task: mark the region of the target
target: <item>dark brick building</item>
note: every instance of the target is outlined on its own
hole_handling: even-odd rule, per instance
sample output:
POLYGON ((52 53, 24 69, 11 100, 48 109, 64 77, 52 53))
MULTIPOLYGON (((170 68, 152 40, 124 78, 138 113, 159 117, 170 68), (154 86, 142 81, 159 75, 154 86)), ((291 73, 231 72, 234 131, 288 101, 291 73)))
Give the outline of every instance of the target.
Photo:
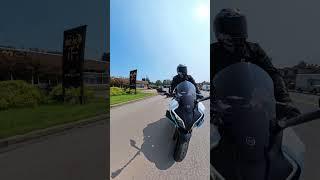
MULTIPOLYGON (((24 80, 30 83, 41 86, 44 85, 55 85, 61 83, 62 75, 62 53, 56 52, 47 52, 39 50, 33 50, 19 49, 4 47, 0 47, 0 80, 24 80)), ((105 54, 99 59, 85 59, 84 64, 84 83, 87 85, 106 85, 109 80, 110 54, 105 54)))

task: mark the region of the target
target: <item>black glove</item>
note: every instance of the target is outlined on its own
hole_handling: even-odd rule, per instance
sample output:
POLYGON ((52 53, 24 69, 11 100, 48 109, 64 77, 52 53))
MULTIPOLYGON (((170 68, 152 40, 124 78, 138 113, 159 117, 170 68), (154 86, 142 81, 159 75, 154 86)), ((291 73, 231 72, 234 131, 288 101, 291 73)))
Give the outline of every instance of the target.
POLYGON ((197 93, 197 95, 196 93, 197 99, 202 99, 204 97, 201 93, 197 93))
POLYGON ((301 113, 299 109, 294 106, 289 106, 288 109, 288 113, 287 117, 290 118, 296 117, 300 115, 301 115, 301 113))
POLYGON ((277 115, 277 119, 280 119, 287 118, 287 119, 295 117, 301 114, 300 110, 290 102, 291 103, 285 103, 277 104, 277 108, 276 111, 277 115))

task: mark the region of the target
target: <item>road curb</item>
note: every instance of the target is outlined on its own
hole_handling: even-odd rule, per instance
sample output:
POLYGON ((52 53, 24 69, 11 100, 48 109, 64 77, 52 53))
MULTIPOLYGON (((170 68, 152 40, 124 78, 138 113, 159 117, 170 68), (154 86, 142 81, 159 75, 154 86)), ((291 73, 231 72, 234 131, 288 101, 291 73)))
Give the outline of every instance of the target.
POLYGON ((105 120, 103 119, 109 118, 109 114, 102 114, 97 116, 81 120, 60 125, 57 125, 49 128, 37 130, 21 135, 18 135, 11 137, 3 139, 0 139, 0 149, 3 148, 7 148, 8 146, 24 142, 42 137, 54 134, 78 127, 79 127, 90 124, 95 122, 105 120))
POLYGON ((156 96, 159 94, 156 94, 154 95, 142 98, 137 99, 130 101, 122 103, 114 104, 115 105, 110 105, 110 108, 118 107, 124 105, 129 104, 143 100, 145 100, 156 96))
POLYGON ((302 91, 304 92, 300 92, 293 90, 288 90, 288 92, 296 93, 301 94, 305 94, 309 95, 320 96, 320 93, 315 94, 311 94, 313 93, 302 91))

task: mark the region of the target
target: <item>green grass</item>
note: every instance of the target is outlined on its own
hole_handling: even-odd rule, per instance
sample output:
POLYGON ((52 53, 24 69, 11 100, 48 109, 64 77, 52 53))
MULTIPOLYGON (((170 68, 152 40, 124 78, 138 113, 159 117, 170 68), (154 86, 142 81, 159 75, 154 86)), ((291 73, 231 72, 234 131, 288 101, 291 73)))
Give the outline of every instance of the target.
POLYGON ((74 121, 80 120, 91 117, 101 114, 109 112, 107 102, 102 100, 98 100, 100 101, 93 102, 83 105, 60 104, 48 105, 42 105, 38 107, 34 108, 8 109, 10 110, 0 111, 0 139, 3 138, 26 133, 30 132, 34 130, 46 128, 56 125, 62 124, 74 121))
POLYGON ((115 96, 111 96, 110 99, 110 105, 113 105, 127 102, 138 99, 144 98, 156 95, 152 93, 147 93, 137 92, 137 94, 128 94, 115 96))

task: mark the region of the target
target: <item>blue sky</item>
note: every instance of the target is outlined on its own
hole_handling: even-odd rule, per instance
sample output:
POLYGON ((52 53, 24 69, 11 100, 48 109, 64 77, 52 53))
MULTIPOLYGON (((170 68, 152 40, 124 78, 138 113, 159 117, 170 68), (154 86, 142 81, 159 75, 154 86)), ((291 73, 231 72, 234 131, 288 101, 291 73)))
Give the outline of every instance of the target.
POLYGON ((170 79, 176 74, 176 68, 179 63, 184 64, 188 66, 188 71, 198 82, 210 79, 210 12, 209 0, 161 0, 156 1, 144 0, 111 0, 111 18, 110 23, 111 27, 110 31, 111 71, 111 76, 129 76, 129 71, 133 69, 138 69, 138 80, 147 75, 151 81, 170 79))
POLYGON ((0 8, 0 17, 1 21, 0 36, 0 45, 7 45, 14 46, 18 48, 37 48, 49 50, 55 50, 62 51, 63 31, 80 25, 87 24, 86 51, 86 57, 91 58, 101 58, 102 52, 109 52, 109 40, 107 34, 109 34, 109 27, 107 27, 108 18, 108 3, 104 0, 66 0, 56 0, 52 1, 40 0, 30 0, 26 1, 16 0, 12 0, 8 1, 2 1, 0 8))

